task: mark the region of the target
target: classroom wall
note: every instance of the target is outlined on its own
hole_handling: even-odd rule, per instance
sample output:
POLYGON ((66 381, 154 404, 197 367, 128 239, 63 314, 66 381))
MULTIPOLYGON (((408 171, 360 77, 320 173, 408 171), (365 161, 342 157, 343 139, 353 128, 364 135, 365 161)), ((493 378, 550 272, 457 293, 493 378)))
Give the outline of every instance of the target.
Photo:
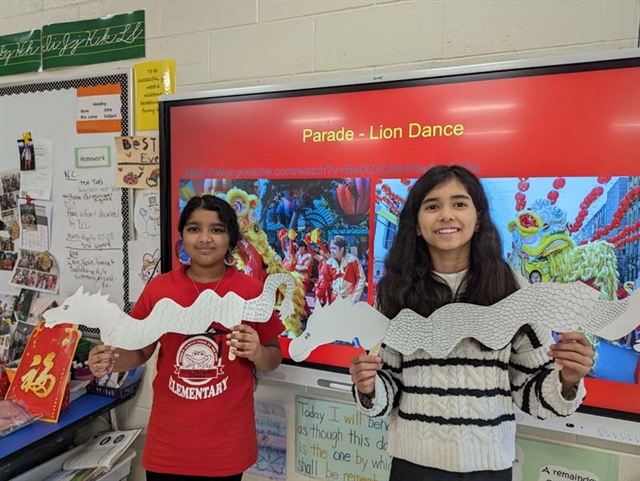
MULTIPOLYGON (((453 66, 637 47, 639 43, 640 0, 305 0, 0 0, 0 35, 36 28, 49 23, 95 18, 107 14, 146 9, 147 59, 175 58, 177 65, 177 92, 184 92, 335 78, 367 74, 453 66)), ((585 445, 620 453, 620 481, 640 480, 640 449, 578 436, 523 427, 519 432, 522 436, 574 445, 585 445)), ((263 382, 257 390, 258 400, 282 404, 288 411, 289 441, 288 479, 293 481, 311 480, 294 472, 294 398, 297 393, 348 400, 347 394, 289 386, 276 386, 263 382)), ((121 425, 142 426, 147 422, 151 400, 150 375, 135 401, 119 411, 121 425)), ((64 75, 95 73, 132 65, 142 59, 0 78, 1 83, 64 75)), ((130 480, 144 480, 140 467, 136 466, 130 480)), ((245 480, 264 479, 245 476, 245 480)))

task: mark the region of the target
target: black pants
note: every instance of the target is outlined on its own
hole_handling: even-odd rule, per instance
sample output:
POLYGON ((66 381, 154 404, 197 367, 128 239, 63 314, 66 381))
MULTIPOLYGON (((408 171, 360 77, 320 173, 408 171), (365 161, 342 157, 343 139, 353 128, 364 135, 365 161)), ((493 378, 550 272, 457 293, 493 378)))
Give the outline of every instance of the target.
POLYGON ((392 463, 389 481, 512 481, 512 469, 497 471, 478 471, 466 473, 456 473, 417 465, 401 459, 393 458, 392 463))
POLYGON ((243 474, 241 473, 236 475, 220 477, 192 476, 179 475, 171 474, 165 474, 146 471, 146 477, 147 481, 179 481, 183 480, 188 481, 241 481, 243 474))

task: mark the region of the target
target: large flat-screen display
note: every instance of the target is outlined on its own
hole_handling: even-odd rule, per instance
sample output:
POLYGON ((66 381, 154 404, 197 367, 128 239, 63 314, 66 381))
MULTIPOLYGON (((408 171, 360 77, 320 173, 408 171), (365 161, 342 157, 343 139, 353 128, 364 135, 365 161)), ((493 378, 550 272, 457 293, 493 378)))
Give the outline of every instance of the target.
MULTIPOLYGON (((419 72, 341 82, 240 89, 171 96, 161 101, 162 201, 162 268, 165 272, 188 260, 173 248, 178 241, 177 222, 181 209, 191 196, 208 193, 224 197, 237 211, 242 237, 235 254, 237 268, 260 280, 275 272, 296 272, 295 314, 285 320, 287 330, 280 339, 285 357, 292 338, 299 336, 318 303, 324 304, 339 296, 355 302, 373 302, 377 282, 384 273, 384 260, 396 233, 399 213, 415 180, 430 167, 439 164, 461 164, 479 175, 490 199, 491 215, 501 234, 505 259, 531 282, 583 281, 600 290, 602 299, 621 299, 640 287, 640 60, 636 53, 605 59, 553 59, 544 65, 513 63, 419 72), (327 264, 342 266, 336 272, 325 268, 327 264)), ((640 413, 640 330, 613 342, 590 336, 597 361, 587 381, 588 395, 584 406, 634 417, 640 413)), ((361 351, 355 339, 318 347, 302 365, 307 367, 345 372, 352 357, 361 351)))

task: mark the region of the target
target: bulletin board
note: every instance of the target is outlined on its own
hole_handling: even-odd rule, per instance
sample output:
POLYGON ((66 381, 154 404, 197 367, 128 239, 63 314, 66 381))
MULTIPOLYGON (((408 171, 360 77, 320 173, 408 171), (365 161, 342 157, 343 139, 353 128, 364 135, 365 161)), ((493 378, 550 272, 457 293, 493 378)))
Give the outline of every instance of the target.
MULTIPOLYGON (((109 300, 126 310, 130 309, 128 292, 129 288, 127 242, 130 237, 130 192, 116 187, 116 152, 114 136, 129 135, 132 128, 132 77, 129 69, 102 75, 62 78, 0 86, 0 154, 1 170, 20 169, 17 141, 24 132, 30 132, 34 143, 44 141, 50 146, 52 159, 51 216, 49 220, 50 251, 59 270, 59 285, 56 293, 43 293, 39 296, 63 299, 74 293, 81 285, 86 292, 109 294, 109 300), (91 124, 81 117, 80 104, 87 101, 79 92, 98 92, 115 94, 121 120, 114 120, 118 127, 91 124)), ((0 271, 0 283, 3 293, 17 295, 20 289, 10 285, 11 271, 0 271)), ((34 205, 46 203, 34 198, 34 205)))
MULTIPOLYGON (((353 300, 372 303, 377 283, 384 271, 384 261, 397 230, 399 214, 414 181, 434 164, 460 164, 479 175, 490 201, 492 218, 501 235, 504 257, 518 273, 534 281, 564 282, 578 271, 582 280, 599 289, 603 298, 618 299, 640 287, 640 162, 640 55, 637 49, 629 51, 400 73, 335 81, 224 90, 161 97, 160 124, 162 167, 162 270, 174 268, 180 261, 174 250, 178 237, 176 226, 181 209, 192 195, 207 193, 222 196, 237 210, 244 242, 239 248, 237 265, 254 278, 284 270, 292 244, 306 242, 317 258, 327 260, 330 240, 338 234, 346 241, 347 251, 366 275, 365 285, 353 300), (534 230, 531 219, 542 220, 534 230), (559 251, 564 262, 551 255, 559 251)), ((597 354, 595 371, 586 379, 588 394, 583 410, 637 420, 640 413, 640 352, 633 347, 638 331, 617 343, 593 339, 597 354)), ((333 374, 346 372, 352 357, 363 350, 343 342, 320 346, 300 366, 333 374)), ((287 355, 291 338, 298 336, 321 293, 312 275, 296 305, 299 325, 292 321, 280 340, 287 367, 294 364, 287 355)))

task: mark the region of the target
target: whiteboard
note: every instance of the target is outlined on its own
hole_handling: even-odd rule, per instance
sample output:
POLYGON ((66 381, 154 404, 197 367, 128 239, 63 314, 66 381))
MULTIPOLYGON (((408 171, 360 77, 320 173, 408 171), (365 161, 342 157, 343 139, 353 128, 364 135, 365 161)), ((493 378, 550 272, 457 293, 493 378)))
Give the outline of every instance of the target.
MULTIPOLYGON (((125 70, 104 75, 54 79, 45 81, 0 86, 0 170, 20 169, 17 142, 23 132, 31 132, 34 144, 43 139, 52 143, 52 179, 51 200, 53 204, 50 229, 50 251, 59 269, 58 294, 41 293, 39 297, 65 298, 82 286, 85 291, 108 294, 110 300, 129 311, 128 290, 127 242, 130 235, 130 191, 116 187, 116 157, 114 136, 129 135, 132 124, 131 70, 125 70), (77 87, 97 86, 106 84, 120 84, 121 96, 122 131, 103 133, 76 133, 77 87), (79 168, 76 163, 76 148, 109 147, 111 161, 109 166, 79 168)), ((0 271, 1 293, 17 295, 21 289, 8 285, 12 271, 0 271)))

